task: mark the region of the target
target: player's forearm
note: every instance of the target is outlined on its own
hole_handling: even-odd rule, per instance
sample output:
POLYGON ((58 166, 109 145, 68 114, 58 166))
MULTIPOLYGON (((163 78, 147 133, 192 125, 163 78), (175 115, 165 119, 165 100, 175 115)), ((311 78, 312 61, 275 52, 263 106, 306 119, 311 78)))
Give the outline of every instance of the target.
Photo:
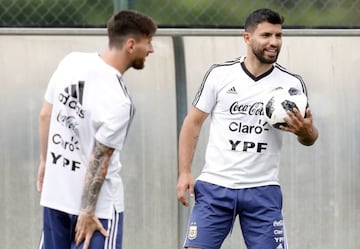
POLYGON ((179 145, 179 175, 183 174, 184 173, 191 173, 191 165, 195 149, 196 145, 196 141, 191 141, 193 142, 188 141, 184 141, 185 139, 181 140, 183 141, 180 140, 179 145))
POLYGON ((191 174, 191 165, 193 157, 194 152, 188 149, 192 147, 185 148, 181 146, 179 148, 179 175, 186 174, 191 174))
POLYGON ((200 127, 194 126, 191 125, 184 122, 179 138, 179 175, 184 174, 190 174, 191 172, 191 165, 196 148, 199 136, 200 131, 200 127))
POLYGON ((45 120, 40 120, 39 132, 40 148, 40 160, 45 161, 46 159, 47 147, 48 139, 48 135, 49 127, 46 123, 45 120))
POLYGON ((45 161, 46 159, 47 150, 48 146, 48 138, 50 123, 52 106, 48 103, 44 103, 41 111, 39 117, 39 132, 40 152, 40 160, 45 161))
POLYGON ((85 178, 84 187, 81 203, 81 211, 85 212, 89 214, 94 213, 99 194, 107 173, 110 161, 110 159, 114 149, 107 147, 96 141, 95 142, 93 152, 91 156, 89 164, 85 178))

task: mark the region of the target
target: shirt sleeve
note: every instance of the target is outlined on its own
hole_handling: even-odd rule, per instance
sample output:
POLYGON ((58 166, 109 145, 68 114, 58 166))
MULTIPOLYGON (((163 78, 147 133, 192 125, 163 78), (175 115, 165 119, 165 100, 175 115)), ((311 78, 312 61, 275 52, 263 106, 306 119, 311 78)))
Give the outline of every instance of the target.
POLYGON ((123 93, 120 87, 117 89, 102 89, 102 101, 103 105, 98 105, 95 114, 96 114, 95 119, 97 124, 97 128, 95 130, 95 136, 96 140, 109 147, 119 150, 121 150, 125 142, 128 131, 132 120, 133 112, 133 106, 130 98, 127 94, 123 93))
POLYGON ((205 75, 198 91, 193 101, 193 106, 207 113, 210 113, 213 109, 216 103, 217 93, 216 86, 219 81, 219 73, 215 65, 209 69, 205 75))
POLYGON ((60 79, 63 74, 62 73, 63 69, 64 71, 64 63, 70 55, 67 55, 62 59, 56 69, 53 73, 48 83, 48 84, 44 97, 44 99, 48 102, 52 104, 54 104, 56 96, 56 87, 57 83, 60 79))
POLYGON ((58 72, 59 69, 56 69, 56 70, 51 77, 48 84, 44 97, 45 100, 50 103, 53 104, 55 100, 55 87, 58 76, 56 75, 60 74, 58 72))

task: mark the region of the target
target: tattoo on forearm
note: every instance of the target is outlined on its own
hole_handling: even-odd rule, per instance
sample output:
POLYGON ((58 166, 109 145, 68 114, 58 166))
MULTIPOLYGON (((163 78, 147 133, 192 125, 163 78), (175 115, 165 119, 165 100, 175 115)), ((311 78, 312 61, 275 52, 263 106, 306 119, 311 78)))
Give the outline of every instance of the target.
POLYGON ((112 148, 107 147, 96 141, 95 143, 93 151, 85 178, 84 187, 81 203, 81 209, 87 213, 91 213, 95 211, 97 201, 100 190, 105 178, 109 164, 109 163, 113 150, 112 148))

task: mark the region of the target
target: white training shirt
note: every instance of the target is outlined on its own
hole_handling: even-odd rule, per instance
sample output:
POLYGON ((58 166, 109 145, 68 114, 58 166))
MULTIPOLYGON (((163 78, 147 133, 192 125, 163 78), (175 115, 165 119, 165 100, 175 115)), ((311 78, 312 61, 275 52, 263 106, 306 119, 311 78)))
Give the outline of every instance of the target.
POLYGON ((41 205, 68 213, 78 215, 80 208, 85 174, 89 163, 89 156, 94 146, 94 139, 107 146, 115 149, 111 159, 106 178, 100 192, 95 212, 98 217, 108 219, 112 217, 112 212, 114 208, 119 212, 124 211, 124 201, 123 184, 119 172, 121 168, 120 156, 134 112, 134 108, 123 81, 120 73, 114 68, 105 63, 97 53, 87 53, 73 52, 66 56, 60 63, 50 80, 44 99, 53 105, 49 134, 45 176, 41 198, 41 205))
POLYGON ((230 188, 238 189, 270 185, 279 185, 279 166, 283 132, 274 128, 265 121, 262 101, 264 94, 279 86, 292 86, 307 94, 305 86, 300 77, 290 73, 276 63, 271 70, 256 78, 246 69, 243 62, 244 56, 236 60, 214 65, 209 69, 193 102, 194 107, 211 114, 210 132, 205 157, 205 164, 201 173, 197 179, 230 188))

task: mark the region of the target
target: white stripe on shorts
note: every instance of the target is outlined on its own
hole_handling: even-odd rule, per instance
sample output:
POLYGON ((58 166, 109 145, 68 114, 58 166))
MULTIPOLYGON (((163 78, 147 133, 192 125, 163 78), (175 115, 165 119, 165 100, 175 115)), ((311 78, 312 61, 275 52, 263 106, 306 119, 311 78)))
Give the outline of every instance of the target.
POLYGON ((115 208, 114 210, 112 219, 109 219, 108 222, 108 231, 109 235, 105 240, 104 249, 116 249, 116 242, 118 230, 119 216, 120 214, 116 212, 115 208))
POLYGON ((43 246, 44 240, 43 242, 44 238, 44 235, 42 231, 40 241, 38 249, 42 249, 43 247, 43 246))
POLYGON ((283 227, 284 241, 284 249, 288 249, 287 232, 286 234, 285 220, 284 216, 282 213, 283 219, 283 227))

